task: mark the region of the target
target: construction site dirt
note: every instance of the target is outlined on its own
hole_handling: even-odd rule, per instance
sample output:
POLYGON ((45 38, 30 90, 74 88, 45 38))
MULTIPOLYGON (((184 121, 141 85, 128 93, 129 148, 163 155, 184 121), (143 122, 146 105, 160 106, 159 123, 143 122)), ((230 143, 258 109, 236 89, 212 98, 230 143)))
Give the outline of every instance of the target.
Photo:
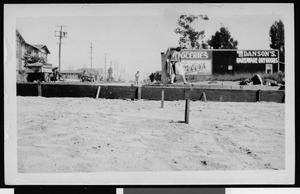
POLYGON ((105 172, 148 171, 192 171, 215 170, 285 170, 285 104, 272 102, 212 102, 194 101, 190 102, 189 124, 184 123, 185 100, 171 101, 165 101, 163 109, 160 105, 160 101, 121 99, 23 97, 17 96, 17 145, 18 173, 69 172, 105 172))

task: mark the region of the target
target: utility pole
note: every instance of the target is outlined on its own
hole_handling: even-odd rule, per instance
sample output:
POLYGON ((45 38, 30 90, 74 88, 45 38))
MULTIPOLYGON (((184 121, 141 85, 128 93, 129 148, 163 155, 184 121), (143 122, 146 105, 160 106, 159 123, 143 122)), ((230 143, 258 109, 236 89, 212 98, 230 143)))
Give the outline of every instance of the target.
MULTIPOLYGON (((114 72, 112 64, 112 60, 110 60, 110 67, 112 71, 111 76, 113 76, 113 72, 114 72)), ((113 79, 114 79, 114 78, 113 77, 113 79)))
POLYGON ((105 64, 104 77, 105 82, 106 80, 106 76, 107 78, 106 73, 106 52, 105 55, 105 64))
POLYGON ((92 52, 93 54, 92 49, 93 49, 92 42, 90 47, 91 51, 90 50, 91 57, 91 70, 90 70, 92 74, 92 68, 93 70, 92 65, 92 52))
POLYGON ((118 81, 120 77, 119 68, 119 63, 118 61, 116 65, 117 67, 117 75, 118 81))
POLYGON ((61 72, 61 43, 62 45, 61 40, 63 38, 67 38, 67 32, 62 31, 63 26, 64 27, 68 27, 67 26, 57 25, 57 27, 60 27, 60 31, 55 31, 55 36, 58 37, 59 37, 59 75, 61 72))
POLYGON ((124 69, 125 77, 124 75, 125 79, 124 81, 127 82, 127 72, 125 67, 124 69))
POLYGON ((117 74, 116 63, 116 59, 114 62, 114 71, 115 69, 114 73, 115 71, 114 76, 116 80, 117 78, 117 74))

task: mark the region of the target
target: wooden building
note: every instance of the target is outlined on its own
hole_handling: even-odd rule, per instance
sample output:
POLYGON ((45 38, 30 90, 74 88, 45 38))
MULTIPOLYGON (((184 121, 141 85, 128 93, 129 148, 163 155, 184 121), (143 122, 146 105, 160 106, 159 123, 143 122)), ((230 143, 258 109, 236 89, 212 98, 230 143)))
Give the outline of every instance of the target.
POLYGON ((35 56, 42 57, 47 64, 48 57, 46 56, 51 53, 50 52, 46 45, 32 45, 26 42, 24 38, 23 38, 21 34, 17 29, 16 32, 16 69, 17 81, 22 81, 24 78, 21 77, 24 76, 25 66, 24 68, 25 62, 23 59, 24 55, 26 54, 31 56, 35 56))
MULTIPOLYGON (((285 70, 279 64, 279 50, 248 50, 226 49, 181 49, 181 63, 185 71, 185 74, 188 80, 202 80, 210 76, 218 74, 225 74, 248 73, 273 73, 285 70)), ((165 52, 161 52, 162 74, 162 81, 167 82, 168 78, 169 80, 170 73, 169 56, 174 52, 175 48, 170 48, 165 52)))

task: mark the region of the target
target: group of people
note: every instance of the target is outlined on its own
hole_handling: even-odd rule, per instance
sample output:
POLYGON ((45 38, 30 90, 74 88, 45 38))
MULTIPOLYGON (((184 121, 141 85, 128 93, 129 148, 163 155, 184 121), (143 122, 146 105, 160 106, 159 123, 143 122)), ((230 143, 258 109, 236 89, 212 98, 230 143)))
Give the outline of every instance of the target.
MULTIPOLYGON (((185 72, 183 67, 181 63, 181 47, 177 47, 172 54, 169 55, 168 58, 170 66, 170 84, 172 84, 174 83, 175 75, 181 75, 183 80, 183 83, 186 84, 187 84, 187 82, 185 76, 185 72)), ((138 85, 139 81, 139 71, 136 72, 135 77, 136 85, 138 85)))

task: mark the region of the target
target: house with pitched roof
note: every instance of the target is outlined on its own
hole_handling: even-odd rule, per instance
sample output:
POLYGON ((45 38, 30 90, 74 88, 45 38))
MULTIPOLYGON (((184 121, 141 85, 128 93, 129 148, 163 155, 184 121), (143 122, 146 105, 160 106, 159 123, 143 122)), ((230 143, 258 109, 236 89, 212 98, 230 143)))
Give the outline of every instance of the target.
POLYGON ((50 52, 46 45, 34 45, 27 43, 21 34, 17 29, 16 31, 16 65, 17 81, 22 81, 24 78, 23 79, 21 75, 24 74, 25 68, 24 54, 25 55, 42 57, 47 64, 47 55, 51 53, 50 52))

